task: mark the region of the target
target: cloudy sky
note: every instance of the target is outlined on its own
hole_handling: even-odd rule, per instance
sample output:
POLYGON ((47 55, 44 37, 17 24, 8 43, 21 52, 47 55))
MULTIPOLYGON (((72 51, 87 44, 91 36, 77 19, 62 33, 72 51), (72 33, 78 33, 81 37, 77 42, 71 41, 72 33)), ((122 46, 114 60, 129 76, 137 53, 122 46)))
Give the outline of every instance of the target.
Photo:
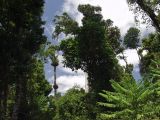
MULTIPOLYGON (((47 39, 53 42, 53 43, 57 43, 57 41, 53 40, 52 39, 52 33, 54 30, 54 25, 52 21, 53 20, 55 15, 61 14, 62 12, 66 12, 70 14, 81 26, 81 20, 83 16, 77 10, 78 5, 81 4, 88 4, 88 3, 92 5, 99 6, 102 8, 102 14, 105 20, 106 19, 110 19, 114 21, 114 25, 118 26, 120 29, 122 36, 125 34, 129 27, 134 26, 135 26, 134 17, 133 11, 129 11, 129 8, 126 2, 126 0, 45 0, 45 5, 43 18, 46 22, 45 27, 45 35, 49 38, 47 39)), ((85 88, 85 77, 84 73, 80 70, 76 72, 71 71, 69 68, 65 68, 64 69, 63 64, 60 64, 57 71, 57 82, 59 86, 59 87, 58 91, 63 93, 70 88, 75 85, 79 85, 81 87, 85 88)), ((138 80, 140 78, 138 66, 138 57, 135 50, 126 50, 125 53, 127 57, 128 62, 132 64, 134 64, 134 69, 133 73, 134 77, 138 80)), ((51 83, 53 82, 53 67, 46 63, 45 68, 46 79, 51 83)), ((146 25, 140 25, 139 28, 141 31, 142 36, 147 34, 154 30, 151 27, 146 29, 146 25)), ((124 61, 120 61, 120 64, 124 65, 124 61)))

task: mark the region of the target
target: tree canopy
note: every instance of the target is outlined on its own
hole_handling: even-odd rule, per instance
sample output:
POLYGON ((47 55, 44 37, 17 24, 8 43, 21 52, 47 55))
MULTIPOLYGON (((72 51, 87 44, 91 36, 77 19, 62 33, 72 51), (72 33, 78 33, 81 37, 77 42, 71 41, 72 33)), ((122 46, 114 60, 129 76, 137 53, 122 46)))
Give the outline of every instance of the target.
POLYGON ((127 48, 136 49, 138 47, 140 43, 139 44, 140 40, 140 30, 136 28, 133 27, 129 28, 129 29, 124 37, 124 44, 127 48))
MULTIPOLYGON (((119 46, 118 42, 120 35, 119 30, 117 27, 113 27, 112 25, 112 21, 111 20, 105 21, 102 16, 100 12, 101 12, 101 8, 87 4, 88 5, 79 5, 78 9, 83 15, 84 16, 82 20, 82 26, 78 27, 77 25, 76 29, 77 30, 73 35, 72 31, 70 33, 71 37, 62 41, 60 45, 60 49, 64 52, 63 56, 65 59, 64 63, 68 67, 69 67, 74 70, 75 69, 81 69, 88 74, 89 88, 92 92, 93 91, 97 92, 103 90, 101 89, 106 89, 111 90, 111 86, 110 85, 107 81, 111 79, 116 79, 120 77, 121 76, 119 72, 115 72, 117 73, 116 78, 113 74, 115 69, 120 70, 120 67, 116 58, 116 54, 117 50, 116 50, 119 46)), ((56 16, 57 19, 55 21, 57 26, 55 30, 55 34, 59 34, 58 30, 58 26, 62 26, 64 34, 68 28, 67 27, 64 23, 66 21, 70 21, 70 23, 76 23, 70 18, 72 17, 68 17, 68 20, 64 20, 62 19, 66 16, 66 12, 60 16, 56 16)), ((73 30, 73 29, 70 28, 70 30, 73 30)))

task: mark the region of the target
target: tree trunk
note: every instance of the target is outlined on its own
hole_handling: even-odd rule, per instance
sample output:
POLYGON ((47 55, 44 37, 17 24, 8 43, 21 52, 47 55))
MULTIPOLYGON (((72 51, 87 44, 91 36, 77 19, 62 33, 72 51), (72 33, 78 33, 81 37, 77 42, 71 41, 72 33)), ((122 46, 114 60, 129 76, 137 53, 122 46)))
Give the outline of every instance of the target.
POLYGON ((24 79, 19 78, 18 80, 17 78, 16 85, 16 92, 15 103, 12 115, 12 120, 27 120, 27 111, 26 107, 27 103, 26 96, 27 83, 26 79, 22 78, 24 79))
POLYGON ((8 90, 8 84, 4 83, 6 84, 2 87, 4 88, 0 90, 0 120, 5 120, 7 111, 7 104, 8 90))
POLYGON ((56 95, 57 94, 57 90, 56 85, 57 87, 56 78, 56 66, 54 66, 54 94, 56 95))
POLYGON ((4 90, 4 94, 3 105, 4 110, 3 108, 4 114, 4 118, 6 118, 7 112, 7 105, 8 91, 8 82, 6 83, 5 84, 4 88, 5 86, 4 90))
POLYGON ((5 115, 4 108, 5 110, 4 106, 5 108, 4 103, 4 89, 1 89, 0 94, 0 120, 5 120, 5 115))
POLYGON ((0 120, 5 120, 6 118, 7 108, 7 104, 8 90, 8 79, 7 75, 8 77, 7 73, 4 72, 8 72, 10 71, 6 71, 8 70, 3 67, 3 69, 1 73, 1 79, 2 77, 1 82, 0 97, 0 120))

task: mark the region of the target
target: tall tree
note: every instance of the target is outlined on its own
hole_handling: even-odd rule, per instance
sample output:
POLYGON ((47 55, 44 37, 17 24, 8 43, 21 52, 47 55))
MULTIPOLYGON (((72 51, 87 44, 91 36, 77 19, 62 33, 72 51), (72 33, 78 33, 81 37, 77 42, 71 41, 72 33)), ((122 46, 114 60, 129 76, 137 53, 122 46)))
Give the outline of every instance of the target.
POLYGON ((58 87, 57 82, 56 71, 58 64, 59 66, 58 53, 57 55, 58 46, 50 45, 48 45, 48 48, 46 52, 45 50, 45 55, 47 58, 48 56, 51 61, 51 64, 54 68, 54 79, 53 84, 54 94, 56 97, 58 87))
POLYGON ((71 30, 69 34, 73 35, 73 36, 61 42, 61 43, 60 47, 62 51, 63 49, 65 61, 64 62, 66 66, 72 68, 73 70, 76 69, 81 69, 88 73, 89 88, 90 92, 94 92, 97 93, 103 89, 106 89, 111 90, 111 87, 109 82, 107 82, 111 79, 116 79, 120 77, 120 67, 116 58, 116 52, 115 47, 111 45, 112 41, 112 37, 115 41, 117 40, 119 36, 119 32, 117 28, 113 28, 112 25, 107 22, 104 21, 102 16, 100 12, 101 12, 101 8, 99 7, 92 6, 87 4, 88 5, 81 5, 77 8, 83 15, 84 16, 82 20, 82 26, 79 27, 74 20, 70 17, 69 16, 67 21, 62 19, 66 16, 66 13, 61 16, 57 16, 55 20, 57 26, 55 30, 56 34, 62 32, 66 33, 66 31, 71 30), (68 23, 76 23, 70 25, 74 25, 75 30, 73 34, 73 29, 72 29, 68 27, 68 23), (118 33, 116 34, 112 34, 113 31, 113 33, 118 33), (107 27, 107 23, 109 24, 107 27), (117 73, 117 75, 113 74, 117 73))
POLYGON ((11 35, 11 31, 14 27, 14 24, 12 24, 12 21, 10 21, 8 13, 9 13, 8 7, 5 1, 1 0, 0 3, 0 15, 1 13, 0 20, 0 38, 1 40, 0 49, 1 47, 0 52, 0 76, 1 74, 0 83, 0 115, 0 119, 4 120, 6 115, 7 102, 8 92, 8 86, 10 83, 11 85, 14 80, 12 79, 12 83, 10 79, 11 77, 13 78, 13 67, 11 67, 11 65, 14 61, 12 57, 12 51, 11 49, 13 44, 14 44, 12 40, 11 41, 12 36, 11 35), (12 76, 11 74, 12 72, 12 76))
MULTIPOLYGON (((1 66, 4 63, 5 72, 7 72, 2 76, 6 76, 6 73, 11 73, 9 80, 13 82, 15 80, 16 87, 16 91, 15 104, 12 119, 15 120, 23 120, 27 119, 27 102, 26 98, 27 92, 27 83, 29 76, 29 72, 31 71, 31 67, 33 62, 33 56, 35 55, 41 44, 45 42, 45 37, 43 36, 43 32, 41 16, 42 14, 44 0, 33 0, 35 1, 28 0, 24 1, 20 0, 11 0, 13 1, 7 0, 1 0, 0 2, 1 4, 0 11, 1 13, 0 24, 2 43, 2 47, 1 54, 3 59, 1 61, 1 66), (7 54, 6 58, 4 54, 5 53, 7 54)), ((2 80, 6 85, 10 84, 6 77, 2 80)), ((5 100, 6 102, 6 96, 5 98, 4 102, 5 100)), ((2 75, 2 70, 1 73, 2 75)), ((5 89, 7 88, 6 86, 5 89)))

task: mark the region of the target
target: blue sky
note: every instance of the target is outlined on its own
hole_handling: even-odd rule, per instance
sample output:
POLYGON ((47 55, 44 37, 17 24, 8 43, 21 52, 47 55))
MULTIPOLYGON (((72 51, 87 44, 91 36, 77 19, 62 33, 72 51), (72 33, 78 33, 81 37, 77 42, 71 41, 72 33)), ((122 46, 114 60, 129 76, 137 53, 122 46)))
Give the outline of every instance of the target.
MULTIPOLYGON (((45 28, 45 35, 47 36, 49 41, 52 41, 52 43, 58 43, 52 39, 52 33, 54 29, 54 25, 53 25, 52 21, 54 18, 54 16, 63 12, 66 12, 70 14, 81 26, 81 20, 83 16, 78 12, 77 8, 79 4, 89 4, 99 6, 102 8, 102 14, 104 18, 105 19, 109 19, 113 20, 114 24, 115 25, 119 27, 122 35, 122 37, 131 26, 135 26, 134 18, 134 14, 130 11, 128 6, 126 2, 126 0, 45 0, 46 1, 45 3, 43 19, 46 21, 45 28)), ((64 68, 62 63, 60 63, 57 73, 57 82, 59 86, 59 87, 58 91, 63 93, 67 90, 75 85, 79 85, 79 86, 84 88, 85 86, 85 74, 80 70, 76 72, 70 71, 72 70, 68 68, 64 68)), ((137 80, 138 79, 140 78, 138 64, 138 57, 135 50, 126 50, 125 53, 127 57, 129 63, 130 63, 134 65, 134 69, 133 74, 137 80)), ((51 65, 47 64, 45 66, 45 72, 46 78, 51 84, 53 81, 53 69, 51 65)), ((146 27, 147 26, 139 24, 141 25, 137 27, 141 30, 141 34, 142 36, 147 34, 154 30, 153 29, 153 28, 146 29, 146 27)), ((124 61, 120 61, 120 65, 124 65, 124 61)), ((62 56, 59 57, 60 61, 64 60, 63 59, 62 56)))
POLYGON ((52 22, 53 19, 56 14, 57 16, 57 12, 61 10, 62 8, 62 6, 64 2, 64 0, 45 0, 44 13, 43 17, 46 21, 47 19, 47 24, 52 22))
POLYGON ((52 22, 54 18, 54 16, 55 16, 61 11, 63 3, 64 3, 64 0, 45 0, 44 13, 42 18, 46 21, 45 28, 45 34, 51 42, 52 40, 52 36, 51 36, 53 29, 52 24, 53 26, 53 22, 52 22))

